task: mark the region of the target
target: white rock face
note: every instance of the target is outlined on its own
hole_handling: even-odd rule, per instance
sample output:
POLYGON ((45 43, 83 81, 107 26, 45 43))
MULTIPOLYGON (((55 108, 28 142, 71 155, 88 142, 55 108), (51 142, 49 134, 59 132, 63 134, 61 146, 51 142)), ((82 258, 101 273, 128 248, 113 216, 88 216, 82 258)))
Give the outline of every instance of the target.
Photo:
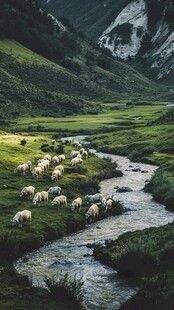
POLYGON ((126 60, 130 56, 135 56, 138 52, 141 46, 141 42, 142 38, 147 31, 147 18, 146 5, 144 0, 134 0, 128 5, 122 11, 117 17, 113 23, 105 30, 99 39, 98 43, 102 47, 108 48, 112 53, 113 55, 126 60), (129 40, 129 42, 125 44, 122 39, 120 35, 117 31, 117 26, 128 23, 132 26, 132 31, 129 40), (114 28, 114 36, 112 33, 114 28))
POLYGON ((98 41, 100 47, 104 47, 109 49, 112 53, 112 55, 122 59, 126 60, 130 57, 134 57, 135 59, 142 45, 142 40, 145 34, 148 34, 151 39, 151 45, 148 51, 141 55, 142 59, 147 59, 148 63, 151 68, 156 70, 156 78, 160 79, 170 74, 174 69, 174 33, 171 29, 169 25, 161 19, 161 20, 156 21, 156 24, 153 28, 153 34, 152 29, 148 29, 148 17, 145 0, 132 0, 121 12, 105 31, 103 32, 98 41), (131 31, 127 33, 126 41, 123 33, 120 29, 120 26, 127 24, 128 29, 131 31))
POLYGON ((170 61, 174 52, 174 32, 171 33, 171 34, 165 41, 152 56, 155 60, 152 64, 151 67, 154 68, 158 68, 160 69, 158 75, 157 74, 158 79, 162 78, 164 76, 169 74, 172 69, 173 71, 174 67, 174 59, 172 64, 171 61, 170 61))

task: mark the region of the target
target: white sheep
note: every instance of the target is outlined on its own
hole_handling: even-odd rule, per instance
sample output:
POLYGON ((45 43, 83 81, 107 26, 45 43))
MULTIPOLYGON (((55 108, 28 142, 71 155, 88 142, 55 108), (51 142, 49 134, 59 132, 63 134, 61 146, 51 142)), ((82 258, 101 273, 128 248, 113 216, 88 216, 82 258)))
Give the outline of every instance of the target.
POLYGON ((48 190, 48 194, 55 195, 60 195, 62 189, 60 188, 62 187, 56 186, 54 187, 50 187, 48 190))
POLYGON ((43 167, 41 167, 37 166, 39 167, 34 167, 34 170, 33 168, 32 173, 33 177, 39 178, 38 177, 43 175, 43 167))
POLYGON ((29 186, 25 187, 21 190, 20 195, 21 198, 25 198, 32 199, 34 195, 35 189, 33 186, 29 186))
POLYGON ((87 159, 88 157, 88 153, 85 149, 81 155, 82 155, 82 158, 87 159))
POLYGON ((83 160, 80 158, 76 157, 72 159, 70 163, 72 165, 70 166, 75 166, 83 163, 83 160))
POLYGON ((28 165, 30 171, 31 169, 32 163, 29 159, 29 162, 28 160, 26 164, 28 165))
POLYGON ((71 210, 74 211, 80 212, 82 205, 82 198, 78 197, 79 198, 74 199, 71 205, 71 210))
POLYGON ((30 168, 28 165, 29 164, 20 164, 22 165, 18 165, 14 170, 14 173, 19 173, 17 174, 25 175, 28 170, 29 172, 30 168))
POLYGON ((28 210, 25 210, 17 212, 15 216, 12 218, 11 223, 15 225, 16 224, 18 224, 20 228, 21 227, 22 227, 23 222, 29 220, 29 221, 31 225, 31 211, 28 210))
POLYGON ((34 206, 35 205, 38 203, 40 205, 41 202, 48 202, 48 197, 49 195, 47 191, 40 191, 42 192, 37 192, 34 197, 32 201, 34 206))
POLYGON ((85 215, 85 219, 88 221, 89 221, 89 223, 93 222, 99 215, 99 209, 98 205, 94 204, 92 204, 89 208, 85 215))
POLYGON ((58 169, 57 169, 53 171, 51 177, 52 180, 55 181, 56 181, 62 177, 62 174, 60 170, 58 169))
POLYGON ((63 195, 59 195, 61 196, 57 196, 52 200, 51 204, 53 205, 62 206, 63 207, 67 205, 67 197, 63 195))
POLYGON ((54 156, 52 159, 52 164, 55 165, 59 164, 59 157, 58 156, 54 156))
POLYGON ((95 203, 96 204, 102 204, 103 198, 104 198, 102 194, 101 193, 97 193, 93 195, 86 195, 85 197, 87 200, 89 204, 95 203))
POLYGON ((56 166, 54 170, 60 170, 60 171, 63 175, 64 171, 64 166, 63 165, 59 165, 57 166, 56 166))
POLYGON ((43 158, 43 159, 48 160, 51 162, 51 155, 50 154, 46 154, 43 158))
POLYGON ((109 199, 103 198, 102 203, 102 207, 104 208, 104 212, 106 212, 106 213, 110 211, 112 209, 113 203, 113 201, 110 197, 109 199))
POLYGON ((59 160, 59 163, 61 163, 61 162, 66 160, 65 156, 66 155, 62 154, 58 156, 59 160))

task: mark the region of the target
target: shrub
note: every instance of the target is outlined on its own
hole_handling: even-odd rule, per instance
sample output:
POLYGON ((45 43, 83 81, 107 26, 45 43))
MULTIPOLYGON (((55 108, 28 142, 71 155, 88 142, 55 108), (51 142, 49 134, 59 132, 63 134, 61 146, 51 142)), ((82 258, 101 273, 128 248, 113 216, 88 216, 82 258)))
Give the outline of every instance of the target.
POLYGON ((8 230, 4 229, 2 230, 0 237, 0 247, 1 251, 0 252, 0 257, 2 254, 3 259, 5 258, 9 259, 9 258, 17 256, 19 247, 20 247, 19 242, 13 231, 8 230))
POLYGON ((79 306, 78 309, 82 309, 81 303, 82 301, 82 288, 83 284, 82 277, 78 280, 76 276, 77 275, 71 276, 67 273, 65 274, 55 275, 50 278, 46 277, 44 281, 48 287, 50 293, 52 298, 57 299, 60 301, 67 301, 67 302, 71 301, 79 306))
POLYGON ((154 198, 159 202, 164 204, 167 208, 173 211, 174 211, 174 187, 172 183, 167 177, 162 169, 158 169, 148 184, 146 184, 145 189, 147 191, 152 193, 154 198))
POLYGON ((25 146, 27 143, 26 139, 25 138, 21 140, 20 143, 21 145, 25 146))
POLYGON ((140 276, 144 276, 149 274, 155 271, 157 267, 157 262, 155 258, 152 253, 152 250, 155 244, 154 242, 150 240, 148 241, 144 241, 140 239, 139 241, 133 242, 128 243, 118 257, 115 264, 118 271, 127 275, 140 276))
POLYGON ((42 146, 40 147, 43 152, 51 152, 52 151, 52 147, 48 144, 42 144, 44 145, 40 145, 42 146))
POLYGON ((64 149, 63 145, 60 144, 55 151, 56 151, 57 155, 58 153, 59 155, 64 153, 64 149))

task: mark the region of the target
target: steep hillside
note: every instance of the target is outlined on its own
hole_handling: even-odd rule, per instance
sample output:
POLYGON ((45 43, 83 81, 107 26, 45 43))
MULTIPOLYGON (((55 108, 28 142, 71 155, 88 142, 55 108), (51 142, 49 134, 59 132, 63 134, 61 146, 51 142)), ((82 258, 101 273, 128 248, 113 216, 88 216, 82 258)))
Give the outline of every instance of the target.
POLYGON ((0 27, 0 88, 1 94, 0 99, 1 103, 0 108, 1 117, 24 115, 37 115, 60 116, 81 113, 97 113, 102 109, 100 105, 93 102, 117 98, 121 93, 125 96, 130 96, 154 94, 159 91, 156 85, 128 66, 112 59, 112 57, 106 55, 77 33, 69 21, 62 19, 62 22, 54 18, 46 11, 39 6, 37 1, 21 0, 16 1, 10 0, 2 1, 3 5, 0 13, 2 20, 0 27))
POLYGON ((75 1, 67 0, 42 0, 42 3, 46 5, 52 13, 53 15, 58 16, 64 16, 68 18, 73 24, 78 29, 92 39, 97 43, 98 39, 101 34, 108 26, 113 20, 130 1, 131 0, 116 0, 118 1, 110 0, 103 1, 101 0, 73 0, 75 1))
POLYGON ((89 67, 81 61, 82 73, 78 75, 63 67, 50 61, 26 48, 15 41, 5 40, 0 40, 0 90, 1 94, 0 99, 1 102, 0 109, 1 116, 16 116, 25 114, 34 115, 62 116, 77 113, 98 113, 101 108, 97 103, 91 102, 98 99, 100 101, 105 98, 110 98, 122 93, 134 96, 139 93, 143 92, 148 95, 148 92, 157 91, 157 88, 148 80, 126 65, 115 62, 111 62, 110 67, 110 71, 102 68, 94 64, 89 67))
POLYGON ((85 34, 91 38, 101 46, 109 49, 115 57, 125 60, 143 72, 159 81, 167 82, 172 85, 174 77, 174 63, 173 59, 174 47, 174 0, 134 0, 112 1, 108 0, 104 1, 89 1, 85 0, 81 1, 57 0, 44 1, 53 14, 67 16, 74 24, 77 28, 85 32, 85 34), (64 1, 64 7, 62 4, 64 1))

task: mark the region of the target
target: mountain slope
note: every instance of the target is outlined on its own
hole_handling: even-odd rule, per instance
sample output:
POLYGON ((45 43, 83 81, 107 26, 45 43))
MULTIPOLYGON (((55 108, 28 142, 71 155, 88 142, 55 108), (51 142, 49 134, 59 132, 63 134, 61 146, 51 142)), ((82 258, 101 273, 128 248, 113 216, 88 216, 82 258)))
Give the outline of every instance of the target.
POLYGON ((62 19, 62 22, 54 18, 46 11, 41 8, 36 0, 20 0, 16 1, 10 0, 2 1, 4 5, 0 15, 5 16, 0 25, 0 89, 1 93, 0 98, 0 112, 2 116, 7 117, 26 114, 33 115, 61 116, 76 113, 98 113, 102 107, 93 101, 111 100, 121 94, 128 96, 145 95, 159 92, 158 87, 142 75, 138 73, 130 67, 111 58, 91 44, 88 40, 79 35, 67 20, 62 19), (65 24, 61 24, 64 20, 65 24), (60 56, 60 49, 62 53, 60 56))
POLYGON ((71 1, 67 0, 64 1, 64 7, 61 0, 49 0, 46 4, 54 15, 63 15, 69 18, 77 28, 85 32, 85 34, 91 38, 101 46, 110 50, 114 56, 123 59, 131 64, 136 68, 159 81, 174 82, 174 59, 173 55, 174 51, 174 0, 145 0, 101 1, 89 1, 90 5, 87 5, 88 1, 86 0, 81 1, 81 6, 78 0, 71 1))

